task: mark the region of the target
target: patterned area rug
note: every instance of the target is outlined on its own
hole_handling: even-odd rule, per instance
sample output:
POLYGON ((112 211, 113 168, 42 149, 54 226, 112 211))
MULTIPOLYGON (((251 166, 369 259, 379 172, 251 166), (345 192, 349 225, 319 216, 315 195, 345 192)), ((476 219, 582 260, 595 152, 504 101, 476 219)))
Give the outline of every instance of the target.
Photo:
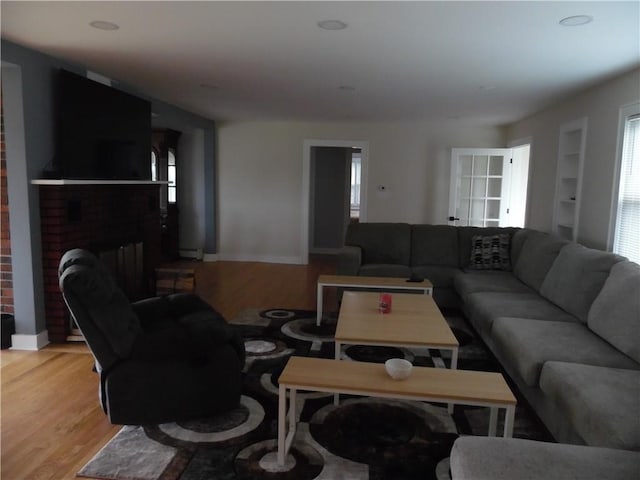
MULTIPOLYGON (((298 392, 297 398, 300 421, 295 439, 284 467, 277 466, 276 454, 278 391, 277 380, 289 356, 296 355, 333 358, 336 318, 329 315, 318 328, 315 324, 315 312, 274 309, 265 311, 247 310, 233 321, 243 332, 247 354, 243 395, 240 407, 219 417, 145 427, 125 426, 77 475, 86 477, 119 480, 222 480, 241 479, 334 480, 449 479, 449 453, 454 440, 461 435, 486 435, 489 421, 488 408, 456 406, 453 415, 449 415, 445 404, 359 397, 343 395, 339 406, 333 406, 333 395, 314 392, 298 392)), ((343 358, 361 361, 382 362, 391 357, 407 358, 415 365, 449 367, 448 352, 430 349, 351 346, 344 349, 343 358)), ((448 314, 447 319, 460 344, 458 369, 500 371, 498 365, 461 317, 448 314)), ((514 437, 551 441, 549 434, 519 397, 514 430, 514 437)))

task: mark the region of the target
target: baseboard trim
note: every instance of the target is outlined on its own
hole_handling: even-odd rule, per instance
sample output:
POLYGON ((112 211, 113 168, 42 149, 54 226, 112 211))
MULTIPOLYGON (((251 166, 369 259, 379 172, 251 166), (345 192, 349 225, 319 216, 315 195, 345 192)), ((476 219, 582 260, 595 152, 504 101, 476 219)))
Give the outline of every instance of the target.
POLYGON ((179 256, 183 258, 192 258, 200 260, 203 258, 203 253, 202 249, 182 249, 180 250, 179 251, 179 256))
POLYGON ((12 334, 12 343, 11 350, 20 350, 37 351, 49 344, 48 331, 45 330, 35 335, 19 334, 12 334))
POLYGON ((218 259, 223 261, 254 262, 284 264, 303 264, 300 257, 280 256, 263 255, 245 254, 228 254, 220 253, 218 255, 218 259))
POLYGON ((203 262, 214 262, 218 261, 218 254, 212 253, 204 253, 203 258, 203 262))
POLYGON ((309 253, 311 254, 332 255, 337 255, 343 249, 339 248, 327 248, 324 247, 320 248, 313 248, 309 249, 309 253))

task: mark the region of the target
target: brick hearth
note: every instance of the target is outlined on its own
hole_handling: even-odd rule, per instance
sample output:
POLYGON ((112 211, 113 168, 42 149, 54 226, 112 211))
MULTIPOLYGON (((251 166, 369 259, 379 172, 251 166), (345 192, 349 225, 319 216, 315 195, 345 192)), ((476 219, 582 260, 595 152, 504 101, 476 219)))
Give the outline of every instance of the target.
POLYGON ((60 259, 67 250, 74 248, 84 248, 96 253, 115 249, 129 244, 142 242, 144 255, 141 293, 153 294, 153 272, 160 259, 161 231, 159 204, 159 186, 147 184, 114 184, 90 184, 40 185, 40 203, 46 322, 50 342, 58 343, 65 342, 70 334, 69 316, 58 285, 57 271, 60 259))

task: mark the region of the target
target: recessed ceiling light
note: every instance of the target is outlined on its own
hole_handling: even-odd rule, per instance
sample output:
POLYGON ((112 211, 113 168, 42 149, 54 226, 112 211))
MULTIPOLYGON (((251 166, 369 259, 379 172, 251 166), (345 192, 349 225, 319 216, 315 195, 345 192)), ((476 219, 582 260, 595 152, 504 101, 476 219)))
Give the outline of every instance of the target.
POLYGON ((90 22, 90 26, 91 26, 97 29, 111 31, 120 29, 119 25, 118 25, 112 22, 99 20, 95 20, 95 21, 90 22))
POLYGON ((342 30, 347 28, 347 24, 346 23, 339 20, 322 20, 324 21, 320 21, 316 24, 321 28, 327 30, 342 30))
POLYGON ((587 24, 593 22, 593 17, 588 15, 577 15, 575 16, 571 16, 564 18, 559 21, 560 25, 565 26, 579 26, 587 24))

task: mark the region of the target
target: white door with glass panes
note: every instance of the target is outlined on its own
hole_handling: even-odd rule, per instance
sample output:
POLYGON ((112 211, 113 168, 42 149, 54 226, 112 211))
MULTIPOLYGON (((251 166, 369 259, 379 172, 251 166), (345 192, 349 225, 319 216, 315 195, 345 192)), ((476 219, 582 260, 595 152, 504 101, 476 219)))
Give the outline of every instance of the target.
POLYGON ((484 227, 509 226, 509 203, 511 180, 511 169, 512 149, 460 148, 453 148, 452 153, 450 195, 448 224, 452 225, 484 227))

